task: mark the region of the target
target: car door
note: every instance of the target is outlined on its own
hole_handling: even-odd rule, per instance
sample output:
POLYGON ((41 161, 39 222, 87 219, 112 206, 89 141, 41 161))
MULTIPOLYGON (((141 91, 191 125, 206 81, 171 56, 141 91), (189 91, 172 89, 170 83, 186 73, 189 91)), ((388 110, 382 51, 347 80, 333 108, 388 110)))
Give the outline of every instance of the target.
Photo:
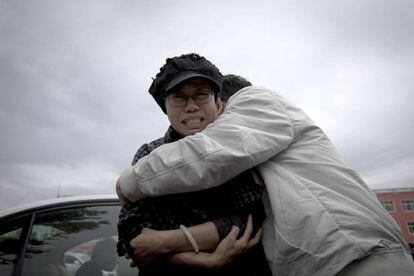
POLYGON ((12 275, 15 270, 18 276, 21 270, 17 269, 21 267, 20 263, 19 258, 24 252, 24 245, 28 236, 31 219, 31 215, 25 215, 9 219, 5 221, 0 224, 0 275, 12 275))
POLYGON ((112 203, 98 203, 94 202, 59 206, 38 210, 20 217, 1 222, 0 227, 0 275, 45 276, 66 276, 101 275, 106 276, 137 275, 138 270, 129 267, 129 262, 123 258, 119 258, 116 253, 116 238, 117 232, 116 228, 120 205, 112 203))

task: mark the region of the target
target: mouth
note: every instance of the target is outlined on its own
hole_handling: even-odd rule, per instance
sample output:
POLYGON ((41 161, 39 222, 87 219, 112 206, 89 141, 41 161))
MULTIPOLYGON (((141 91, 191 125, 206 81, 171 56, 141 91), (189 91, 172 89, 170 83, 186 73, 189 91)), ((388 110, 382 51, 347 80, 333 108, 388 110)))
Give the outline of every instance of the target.
POLYGON ((184 119, 182 122, 187 128, 192 129, 196 129, 200 128, 204 119, 203 117, 191 117, 184 119))

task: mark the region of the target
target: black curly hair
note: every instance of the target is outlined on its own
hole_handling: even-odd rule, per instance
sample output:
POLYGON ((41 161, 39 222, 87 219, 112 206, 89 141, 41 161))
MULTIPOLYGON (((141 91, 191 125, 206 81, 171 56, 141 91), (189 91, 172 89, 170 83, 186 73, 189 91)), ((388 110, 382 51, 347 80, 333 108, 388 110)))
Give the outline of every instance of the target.
POLYGON ((222 86, 222 90, 219 96, 223 101, 227 101, 232 95, 241 89, 248 86, 252 86, 252 83, 250 82, 246 79, 240 76, 231 74, 228 74, 224 76, 222 86))

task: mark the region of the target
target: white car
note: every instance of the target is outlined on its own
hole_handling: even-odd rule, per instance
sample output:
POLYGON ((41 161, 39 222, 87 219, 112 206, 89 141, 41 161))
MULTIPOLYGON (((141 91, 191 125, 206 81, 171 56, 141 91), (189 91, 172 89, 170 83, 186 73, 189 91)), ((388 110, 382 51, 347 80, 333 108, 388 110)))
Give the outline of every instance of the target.
POLYGON ((117 224, 120 207, 118 199, 114 196, 91 196, 59 198, 32 204, 0 212, 0 275, 29 276, 73 276, 94 275, 97 271, 99 275, 108 276, 138 275, 138 269, 129 267, 129 261, 124 258, 119 258, 116 253, 117 224))

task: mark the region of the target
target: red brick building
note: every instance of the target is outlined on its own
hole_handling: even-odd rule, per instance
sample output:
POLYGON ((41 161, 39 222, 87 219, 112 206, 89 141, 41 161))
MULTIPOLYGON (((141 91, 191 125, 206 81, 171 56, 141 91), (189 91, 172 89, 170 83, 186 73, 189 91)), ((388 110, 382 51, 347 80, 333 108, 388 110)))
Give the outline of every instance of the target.
POLYGON ((402 188, 400 189, 396 189, 374 190, 373 191, 383 206, 399 224, 403 235, 406 241, 411 244, 414 244, 414 188, 402 188))

